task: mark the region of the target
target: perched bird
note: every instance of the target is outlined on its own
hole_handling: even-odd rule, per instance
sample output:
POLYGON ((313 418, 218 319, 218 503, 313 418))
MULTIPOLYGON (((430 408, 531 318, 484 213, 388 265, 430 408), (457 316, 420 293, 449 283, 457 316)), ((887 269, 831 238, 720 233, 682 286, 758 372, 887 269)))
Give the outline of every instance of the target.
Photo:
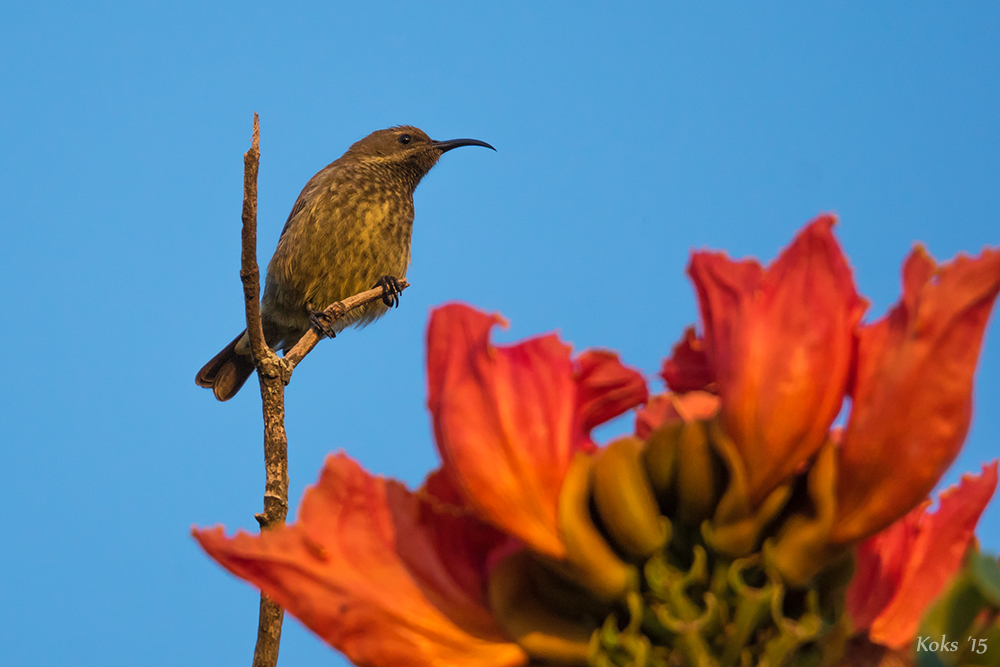
MULTIPOLYGON (((414 218, 413 192, 424 175, 433 167, 444 152, 463 146, 493 146, 475 139, 436 141, 414 126, 399 126, 375 132, 353 144, 344 155, 314 175, 301 191, 289 215, 267 269, 261 312, 264 335, 269 347, 287 352, 312 327, 330 336, 349 325, 364 326, 385 314, 394 302, 398 306, 399 280, 404 278, 410 261, 412 226, 414 218), (330 304, 375 286, 383 286, 383 299, 352 311, 329 330, 316 315, 330 304)), ((211 389, 221 402, 233 398, 254 370, 245 330, 201 369, 196 377, 197 385, 211 389)))

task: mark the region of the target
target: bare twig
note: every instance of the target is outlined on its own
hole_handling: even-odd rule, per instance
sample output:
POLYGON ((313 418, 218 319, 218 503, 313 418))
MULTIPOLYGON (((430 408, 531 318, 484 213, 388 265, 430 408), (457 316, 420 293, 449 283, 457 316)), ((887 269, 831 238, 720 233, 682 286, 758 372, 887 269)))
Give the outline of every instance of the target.
MULTIPOLYGON (((323 312, 330 318, 331 323, 340 319, 350 311, 373 301, 381 299, 384 293, 382 287, 375 287, 330 305, 323 312)), ((282 359, 285 365, 286 377, 289 377, 292 371, 317 344, 320 338, 311 328, 282 359)), ((402 279, 399 284, 400 292, 411 284, 402 279)))
MULTIPOLYGON (((259 165, 259 117, 254 113, 252 146, 245 155, 241 277, 243 283, 247 325, 252 354, 257 368, 261 391, 265 429, 264 436, 264 451, 266 478, 263 512, 255 516, 263 531, 285 524, 288 507, 287 438, 284 426, 284 385, 281 362, 265 343, 261 320, 259 296, 259 270, 256 258, 257 177, 259 165)), ((260 605, 257 642, 252 667, 275 667, 278 656, 283 615, 282 608, 262 593, 260 605)))

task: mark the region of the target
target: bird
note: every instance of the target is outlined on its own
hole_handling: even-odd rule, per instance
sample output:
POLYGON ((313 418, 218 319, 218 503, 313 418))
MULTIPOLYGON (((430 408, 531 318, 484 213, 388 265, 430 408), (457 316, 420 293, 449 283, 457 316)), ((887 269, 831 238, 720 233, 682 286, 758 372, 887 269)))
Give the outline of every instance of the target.
MULTIPOLYGON (((413 194, 418 184, 444 153, 462 146, 480 146, 497 150, 485 141, 463 138, 437 142, 417 127, 403 125, 375 131, 352 145, 342 156, 315 174, 305 185, 291 209, 267 269, 260 309, 265 340, 272 349, 287 352, 310 328, 331 337, 348 326, 363 327, 384 315, 394 303, 398 308, 400 285, 411 259, 411 243, 414 214, 413 194), (378 285, 383 288, 383 298, 353 310, 331 326, 321 312, 326 306, 378 285)), ((217 401, 231 400, 254 371, 246 329, 198 371, 196 385, 212 389, 217 401)))

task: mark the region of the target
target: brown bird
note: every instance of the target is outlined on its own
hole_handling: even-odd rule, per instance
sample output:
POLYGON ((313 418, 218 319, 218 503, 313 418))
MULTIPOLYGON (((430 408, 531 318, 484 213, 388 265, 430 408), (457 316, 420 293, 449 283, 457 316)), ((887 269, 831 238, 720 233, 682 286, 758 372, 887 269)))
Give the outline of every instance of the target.
MULTIPOLYGON (((394 303, 398 306, 399 282, 405 276, 409 262, 414 211, 413 192, 424 175, 428 173, 443 153, 460 146, 482 146, 496 150, 488 143, 473 139, 435 141, 417 127, 400 126, 374 132, 352 145, 344 155, 314 175, 300 193, 288 217, 267 270, 261 309, 264 336, 269 347, 287 352, 312 326, 319 333, 333 335, 349 325, 364 326, 384 315, 394 303), (354 310, 329 329, 318 315, 326 306, 377 285, 383 287, 383 299, 354 310)), ((218 401, 232 399, 254 370, 245 329, 197 373, 196 384, 212 389, 218 401)))

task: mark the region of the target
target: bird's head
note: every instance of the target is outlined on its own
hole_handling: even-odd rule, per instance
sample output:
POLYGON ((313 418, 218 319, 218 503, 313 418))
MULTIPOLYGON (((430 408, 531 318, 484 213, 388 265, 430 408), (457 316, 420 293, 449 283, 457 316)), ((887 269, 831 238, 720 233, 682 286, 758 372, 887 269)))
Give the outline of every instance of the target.
POLYGON ((452 149, 464 146, 481 146, 496 150, 493 146, 480 140, 463 138, 444 141, 432 140, 424 131, 412 126, 398 126, 376 131, 353 144, 344 156, 367 165, 382 167, 390 169, 414 180, 413 187, 434 166, 442 154, 452 149))

